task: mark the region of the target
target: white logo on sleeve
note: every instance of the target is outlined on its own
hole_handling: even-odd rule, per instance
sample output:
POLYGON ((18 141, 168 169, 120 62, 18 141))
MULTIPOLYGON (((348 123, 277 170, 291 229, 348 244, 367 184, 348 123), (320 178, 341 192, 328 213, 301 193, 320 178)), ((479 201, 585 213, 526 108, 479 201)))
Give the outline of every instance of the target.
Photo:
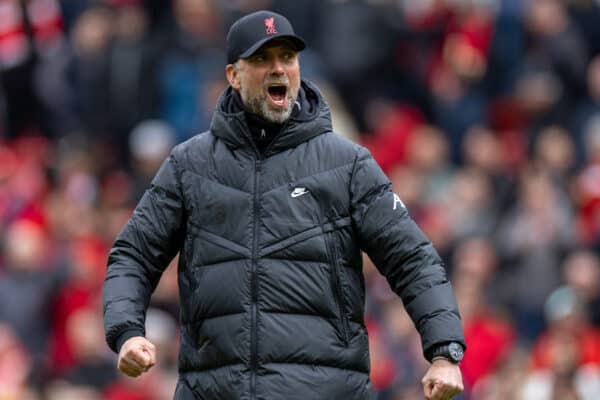
POLYGON ((309 192, 308 191, 305 187, 297 187, 291 192, 290 196, 293 198, 295 198, 303 195, 309 192))
POLYGON ((397 204, 401 204, 399 205, 403 208, 407 208, 406 207, 398 195, 394 193, 394 199, 393 210, 396 210, 397 206, 397 204))

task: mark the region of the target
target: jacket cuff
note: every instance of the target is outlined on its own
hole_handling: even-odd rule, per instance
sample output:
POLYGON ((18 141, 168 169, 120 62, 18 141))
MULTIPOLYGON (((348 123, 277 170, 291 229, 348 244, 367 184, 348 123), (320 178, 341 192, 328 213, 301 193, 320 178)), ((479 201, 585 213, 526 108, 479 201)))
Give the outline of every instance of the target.
POLYGON ((115 346, 117 354, 119 353, 123 344, 129 339, 133 337, 140 336, 144 337, 144 332, 141 331, 136 329, 128 329, 121 333, 120 335, 115 342, 115 346))

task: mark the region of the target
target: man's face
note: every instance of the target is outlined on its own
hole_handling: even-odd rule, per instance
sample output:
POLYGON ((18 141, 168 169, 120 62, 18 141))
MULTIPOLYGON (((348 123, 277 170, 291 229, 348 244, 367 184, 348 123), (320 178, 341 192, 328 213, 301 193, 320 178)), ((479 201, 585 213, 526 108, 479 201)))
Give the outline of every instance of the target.
POLYGON ((300 74, 298 58, 298 54, 294 46, 285 40, 277 41, 275 40, 264 45, 248 58, 239 60, 237 67, 230 64, 226 69, 228 79, 232 87, 239 91, 242 101, 249 111, 260 116, 266 120, 277 123, 284 123, 290 116, 297 98, 300 85, 300 74))

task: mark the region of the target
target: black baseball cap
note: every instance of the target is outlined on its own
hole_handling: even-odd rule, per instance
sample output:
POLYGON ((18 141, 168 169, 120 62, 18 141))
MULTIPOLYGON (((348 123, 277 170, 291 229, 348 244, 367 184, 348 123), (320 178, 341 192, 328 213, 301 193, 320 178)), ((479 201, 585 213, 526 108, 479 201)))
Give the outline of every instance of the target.
POLYGON ((234 63, 240 58, 246 58, 250 56, 255 52, 263 45, 269 41, 276 39, 287 39, 296 47, 297 51, 303 50, 306 46, 304 40, 295 33, 291 24, 287 18, 279 14, 270 11, 262 10, 247 15, 239 19, 231 26, 227 35, 226 45, 227 49, 227 60, 228 64, 234 63))

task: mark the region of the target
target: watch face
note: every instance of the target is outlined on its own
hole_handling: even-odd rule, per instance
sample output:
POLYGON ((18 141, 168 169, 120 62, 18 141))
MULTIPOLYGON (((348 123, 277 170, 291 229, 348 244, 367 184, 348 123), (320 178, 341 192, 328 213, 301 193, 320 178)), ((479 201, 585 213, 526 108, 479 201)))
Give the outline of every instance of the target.
POLYGON ((455 361, 461 361, 464 355, 463 349, 461 345, 453 342, 454 343, 450 343, 448 349, 451 356, 455 361))

